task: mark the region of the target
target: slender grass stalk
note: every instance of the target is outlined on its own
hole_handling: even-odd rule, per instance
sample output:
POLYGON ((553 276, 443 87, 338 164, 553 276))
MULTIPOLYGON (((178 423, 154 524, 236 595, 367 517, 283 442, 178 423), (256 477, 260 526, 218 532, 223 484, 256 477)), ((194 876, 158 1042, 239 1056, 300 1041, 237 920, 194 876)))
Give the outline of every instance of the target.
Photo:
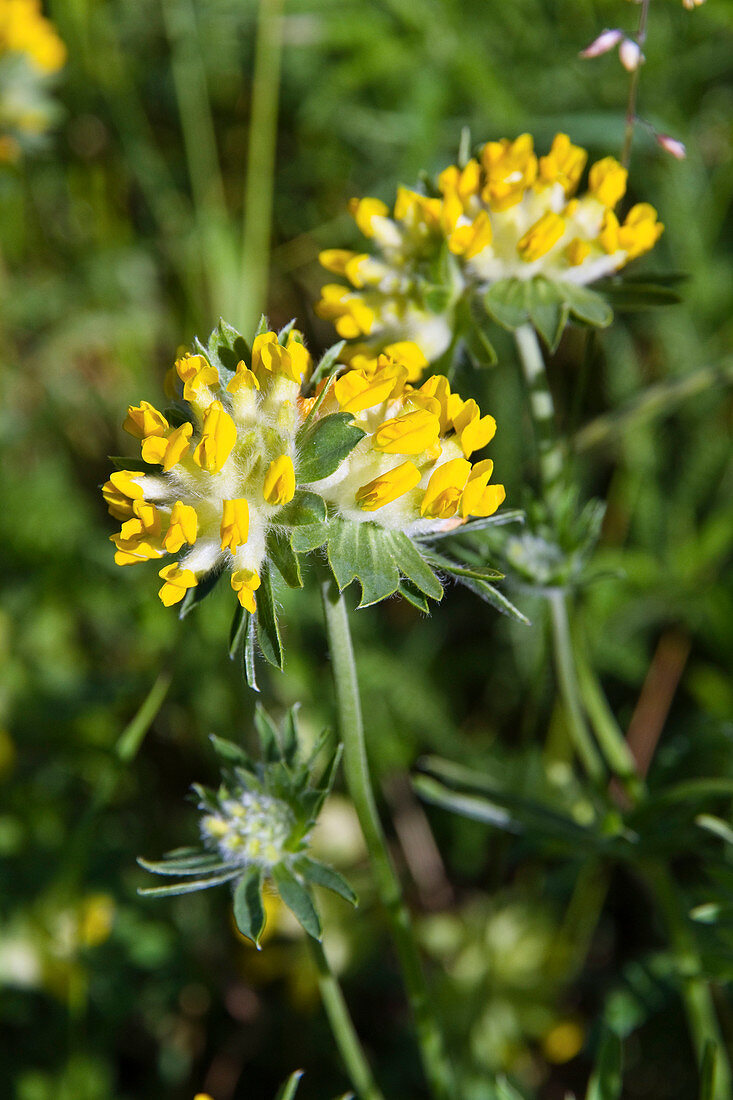
POLYGON ((572 448, 578 454, 603 445, 615 443, 625 432, 661 417, 671 414, 680 404, 716 386, 724 386, 733 384, 733 358, 727 356, 716 366, 704 366, 686 375, 651 385, 618 409, 601 415, 590 421, 579 430, 572 439, 572 448))
POLYGON ((397 952, 409 1001, 413 1012, 424 1071, 435 1100, 449 1100, 455 1096, 451 1071, 445 1055, 442 1035, 434 1015, 422 968, 419 951, 399 880, 387 847, 372 788, 365 746, 364 731, 356 668, 345 600, 331 579, 322 582, 322 597, 336 692, 340 732, 344 747, 344 769, 347 782, 367 845, 379 896, 387 916, 397 952))
POLYGON ((278 110, 282 49, 282 21, 283 0, 259 0, 257 32, 252 92, 252 101, 244 201, 244 217, 237 311, 243 332, 252 331, 266 305, 270 256, 278 110))
POLYGON ((308 938, 318 973, 318 979, 321 998, 338 1048, 359 1100, 385 1100, 375 1081, 354 1026, 340 986, 331 968, 322 945, 316 940, 308 938))
POLYGON ((701 975, 701 962, 693 934, 688 924, 688 917, 680 903, 680 898, 669 870, 664 864, 653 862, 644 867, 645 877, 653 893, 666 928, 673 953, 682 995, 699 1064, 701 1065, 707 1043, 711 1039, 716 1043, 719 1053, 717 1062, 713 1100, 731 1100, 733 1089, 729 1055, 720 1027, 709 984, 701 975))
POLYGON ((587 773, 594 783, 601 785, 606 779, 605 768, 586 721, 573 656, 568 613, 565 594, 560 588, 548 591, 547 598, 551 618, 553 642, 553 654, 560 693, 574 746, 587 773))
POLYGON ((202 266, 206 279, 211 309, 231 316, 234 257, 229 242, 229 230, 224 186, 219 163, 214 124, 209 100, 206 73, 199 47, 196 11, 191 0, 161 0, 165 29, 171 52, 172 72, 193 196, 202 266))
MULTIPOLYGON (((628 169, 631 157, 634 129, 636 118, 636 106, 637 102, 641 68, 641 63, 632 71, 629 89, 625 119, 625 127, 624 140, 621 155, 621 164, 628 169)), ((642 51, 646 40, 650 0, 641 0, 641 5, 638 25, 635 40, 642 51)))
POLYGON ((531 324, 524 324, 515 331, 515 342, 528 390, 530 410, 536 433, 539 458, 539 470, 544 496, 548 498, 561 480, 565 463, 564 451, 556 430, 554 404, 548 384, 544 359, 535 330, 531 324))

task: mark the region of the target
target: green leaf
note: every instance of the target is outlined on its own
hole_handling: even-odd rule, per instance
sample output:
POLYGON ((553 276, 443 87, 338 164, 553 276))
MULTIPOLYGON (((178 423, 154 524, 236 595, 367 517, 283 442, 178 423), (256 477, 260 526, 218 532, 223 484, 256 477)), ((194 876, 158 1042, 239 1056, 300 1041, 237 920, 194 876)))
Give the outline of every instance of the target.
POLYGON ((291 911, 306 932, 319 942, 321 938, 321 927, 319 918, 307 889, 301 884, 291 872, 281 865, 273 867, 273 879, 283 902, 291 911))
POLYGON ((140 896, 153 897, 163 897, 181 895, 198 891, 230 881, 240 873, 240 868, 223 874, 191 882, 180 883, 168 886, 149 888, 141 888, 137 891, 140 896))
POLYGON ((136 858, 138 865, 145 870, 154 874, 172 876, 207 875, 216 871, 235 869, 224 864, 218 855, 207 854, 201 849, 196 857, 167 858, 162 861, 148 861, 141 857, 136 858))
POLYGON ((260 950, 260 940, 265 927, 266 917, 261 891, 262 887, 262 870, 258 867, 251 866, 245 872, 236 887, 233 899, 233 908, 235 921, 240 932, 254 943, 257 949, 260 950))
POLYGON ((279 669, 283 669, 283 654, 269 568, 266 564, 262 570, 260 579, 261 583, 257 593, 257 613, 255 617, 257 637, 262 652, 268 662, 279 669))
POLYGON ((327 866, 306 856, 299 858, 298 868, 309 883, 323 887, 337 894, 354 906, 358 904, 357 896, 348 883, 339 873, 327 866))
POLYGON ((364 437, 365 432, 353 424, 351 413, 333 413, 312 423, 299 433, 297 442, 298 450, 297 475, 299 483, 307 483, 316 482, 329 476, 337 470, 341 463, 364 437))
POLYGON ((299 1069, 292 1074, 279 1090, 275 1100, 292 1100, 295 1096, 299 1083, 305 1072, 299 1069))
POLYGON ((270 325, 268 317, 264 314, 262 314, 259 321, 255 334, 255 336, 262 335, 270 331, 270 325))
POLYGON ((527 304, 527 281, 516 279, 505 279, 493 283, 483 296, 483 303, 488 313, 503 327, 511 331, 528 321, 529 315, 527 304))
POLYGON ((255 644, 256 636, 255 617, 246 612, 246 630, 242 656, 243 670, 245 679, 249 687, 254 691, 259 692, 259 689, 256 678, 256 669, 255 665, 256 659, 255 644))
POLYGON ((590 1079, 586 1095, 586 1100, 620 1100, 622 1088, 622 1046, 620 1038, 608 1028, 603 1037, 594 1069, 590 1079))
POLYGON ((292 547, 291 538, 287 533, 271 528, 267 536, 267 555, 274 563, 287 585, 292 588, 301 588, 303 584, 299 559, 292 547))
POLYGON ((557 284, 541 277, 535 277, 529 283, 527 294, 527 304, 530 319, 536 330, 540 333, 551 352, 555 352, 567 323, 569 309, 557 284))
POLYGON ((700 1071, 700 1083, 699 1100, 714 1100, 715 1094, 715 1085, 716 1067, 718 1051, 714 1039, 708 1038, 705 1043, 700 1071))
POLYGON ((402 580, 397 590, 397 594, 422 613, 429 614, 431 609, 426 597, 408 581, 402 580))
POLYGON ((407 536, 401 532, 391 532, 391 541, 392 553, 401 571, 417 589, 433 600, 439 601, 443 595, 443 588, 438 578, 413 541, 407 536))
POLYGON ((335 521, 331 526, 327 549, 329 564, 340 590, 344 589, 357 578, 362 588, 362 597, 359 607, 365 607, 391 596, 397 589, 400 582, 400 571, 391 554, 387 532, 370 522, 335 521))
POLYGON ((439 580, 411 539, 401 532, 388 531, 369 521, 357 523, 348 521, 334 520, 330 526, 327 551, 330 567, 341 591, 356 579, 362 587, 362 598, 358 607, 365 607, 393 595, 400 587, 402 572, 421 593, 438 601, 443 593, 439 580))
POLYGON ((291 543, 294 551, 299 554, 307 554, 324 545, 328 540, 330 529, 329 521, 325 522, 300 526, 292 530, 291 543))
POLYGON ((487 566, 477 565, 465 565, 445 557, 435 552, 428 552, 426 556, 433 565, 459 578, 471 578, 484 581, 498 580, 503 579, 504 574, 487 566))
POLYGON ((211 361, 218 359, 220 364, 226 369, 234 372, 239 362, 243 361, 249 366, 251 362, 251 350, 247 342, 241 334, 221 318, 218 326, 214 329, 209 338, 207 350, 211 361))
POLYGON ((255 709, 254 721, 258 734, 262 756, 266 762, 271 763, 280 761, 282 756, 279 733, 276 725, 264 707, 258 703, 255 709))
POLYGON ((436 314, 442 314, 446 312, 450 306, 453 293, 450 287, 430 285, 423 288, 423 303, 426 310, 436 314))
POLYGON ((733 828, 726 822, 717 816, 709 814, 699 814, 695 820, 695 824, 723 840, 728 844, 733 845, 733 828))
POLYGON ((249 616, 245 609, 237 600, 229 634, 228 650, 230 659, 234 660, 242 645, 246 636, 249 616))
POLYGON ((251 761, 247 753, 238 745, 231 741, 212 734, 210 740, 215 751, 219 758, 229 764, 251 768, 251 761))
POLYGON ((294 498, 277 513, 277 523, 289 526, 305 526, 323 523, 326 518, 326 507, 322 498, 315 493, 305 490, 296 490, 294 498))
POLYGON ((506 615, 524 625, 531 625, 530 620, 502 593, 492 585, 486 581, 464 577, 457 577, 459 582, 499 612, 506 615))
POLYGON ((179 617, 182 620, 210 594, 218 583, 223 574, 221 569, 215 569, 209 573, 194 587, 187 590, 186 594, 180 604, 179 617))
POLYGON ((607 327, 613 319, 613 310, 604 298, 599 294, 585 287, 566 282, 557 283, 572 314, 581 321, 597 327, 607 327))

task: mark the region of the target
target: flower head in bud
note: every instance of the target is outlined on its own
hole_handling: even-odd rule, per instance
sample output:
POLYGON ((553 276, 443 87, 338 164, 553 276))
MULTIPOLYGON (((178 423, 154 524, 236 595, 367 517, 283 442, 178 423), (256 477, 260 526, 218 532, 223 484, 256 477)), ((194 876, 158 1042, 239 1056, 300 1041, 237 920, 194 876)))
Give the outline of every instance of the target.
POLYGON ((309 836, 332 785, 340 752, 331 755, 320 772, 322 778, 316 784, 312 767, 324 752, 328 736, 324 734, 308 760, 301 753, 295 710, 290 712, 279 729, 263 709, 258 707, 255 720, 265 762, 254 763, 242 749, 230 742, 212 738, 215 750, 224 764, 220 786, 216 791, 194 786, 202 816, 199 827, 202 847, 173 851, 161 862, 138 861, 148 871, 181 879, 174 885, 142 890, 143 894, 162 896, 191 892, 229 881, 234 885, 234 914, 240 931, 258 946, 265 927, 265 910, 261 893, 265 880, 270 881, 307 932, 320 940, 320 922, 310 893, 312 884, 326 887, 355 904, 356 896, 342 877, 307 854, 309 836))
MULTIPOLYGON (((372 254, 332 249, 321 254, 321 264, 344 281, 326 283, 316 312, 334 323, 340 335, 352 343, 347 353, 350 362, 358 368, 406 338, 418 344, 430 362, 448 350, 465 314, 456 305, 475 295, 478 306, 495 283, 511 280, 524 283, 540 279, 560 288, 560 299, 572 307, 572 285, 586 285, 610 275, 653 246, 663 227, 654 218, 656 233, 637 234, 629 250, 620 236, 617 247, 609 251, 606 217, 625 196, 628 172, 611 156, 590 166, 586 192, 577 193, 587 160, 587 152, 559 132, 545 155, 537 155, 531 135, 489 142, 461 167, 452 164, 441 173, 431 194, 400 189, 393 211, 368 199, 352 205, 359 226, 371 240, 372 254)), ((605 30, 583 53, 592 58, 620 45, 627 68, 644 61, 638 45, 617 29, 605 30)))

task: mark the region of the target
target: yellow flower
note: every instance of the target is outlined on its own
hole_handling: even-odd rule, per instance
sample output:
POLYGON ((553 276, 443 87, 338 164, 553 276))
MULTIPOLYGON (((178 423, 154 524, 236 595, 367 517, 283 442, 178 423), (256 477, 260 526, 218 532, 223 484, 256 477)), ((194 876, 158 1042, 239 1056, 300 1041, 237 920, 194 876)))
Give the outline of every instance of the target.
POLYGON ((66 60, 66 48, 58 36, 52 23, 42 15, 40 0, 0 0, 0 55, 7 52, 25 54, 36 68, 45 74, 53 73, 62 68, 66 60))
POLYGON ((345 365, 339 377, 322 384, 315 397, 303 398, 300 385, 310 372, 311 360, 295 329, 286 335, 263 331, 254 339, 250 362, 240 361, 232 371, 201 353, 178 358, 175 367, 177 410, 189 418, 173 430, 166 417, 147 401, 130 407, 124 425, 140 442, 143 459, 151 464, 148 471, 121 470, 114 472, 102 490, 111 514, 121 521, 120 531, 111 537, 119 566, 176 556, 160 567, 160 598, 167 607, 181 602, 205 578, 226 571, 239 602, 251 614, 256 613, 257 591, 264 582, 270 535, 282 536, 291 522, 297 526, 304 509, 325 526, 329 516, 356 523, 370 522, 411 535, 428 534, 452 518, 458 522, 473 514, 484 516, 503 499, 503 490, 488 484, 491 471, 486 462, 472 466, 468 456, 488 444, 497 426, 492 416, 483 416, 475 400, 462 400, 443 376, 433 376, 418 388, 409 379, 422 370, 426 359, 411 341, 396 341, 373 360, 363 356, 359 367, 345 365), (326 457, 323 475, 307 482, 300 471, 320 469, 310 432, 336 413, 328 432, 345 431, 350 445, 335 469, 326 457))
POLYGON ((626 193, 627 171, 614 157, 605 157, 590 167, 587 192, 576 194, 587 160, 587 151, 571 142, 568 134, 557 133, 547 154, 537 156, 531 135, 489 142, 463 166, 450 165, 438 175, 438 197, 400 187, 392 212, 379 200, 354 201, 351 208, 362 231, 371 239, 373 255, 331 248, 320 255, 323 266, 349 284, 326 283, 315 311, 334 324, 340 336, 354 344, 345 354, 354 367, 363 368, 389 347, 406 340, 416 343, 431 362, 449 349, 459 321, 453 314, 458 303, 482 294, 495 282, 508 279, 528 280, 537 277, 584 286, 609 275, 654 246, 662 230, 653 208, 643 203, 629 214, 617 234, 614 209, 626 193))

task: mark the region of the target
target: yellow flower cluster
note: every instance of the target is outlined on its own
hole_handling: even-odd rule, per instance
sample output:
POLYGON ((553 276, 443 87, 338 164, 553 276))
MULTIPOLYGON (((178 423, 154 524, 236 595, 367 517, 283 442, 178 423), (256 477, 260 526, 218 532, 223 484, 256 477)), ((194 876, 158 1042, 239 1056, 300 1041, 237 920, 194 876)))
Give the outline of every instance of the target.
POLYGON ((113 473, 102 490, 111 515, 123 521, 119 534, 113 536, 116 564, 127 565, 185 551, 181 559, 162 567, 160 597, 166 607, 179 602, 202 576, 225 566, 231 570, 231 584, 243 606, 253 613, 268 528, 295 494, 295 437, 302 420, 298 403, 301 380, 311 369, 311 358, 298 333, 291 330, 284 346, 273 331, 255 337, 249 367, 242 360, 225 379, 202 353, 179 357, 165 382, 169 396, 181 399, 188 419, 175 426, 148 401, 129 408, 124 429, 141 440, 141 459, 162 468, 160 474, 123 470, 113 473))
POLYGON ((53 25, 42 13, 40 0, 0 0, 0 55, 11 52, 25 54, 38 70, 48 74, 56 72, 62 68, 66 60, 66 50, 53 25))
POLYGON ((340 411, 353 415, 353 421, 366 435, 332 475, 318 484, 318 493, 345 518, 357 522, 369 517, 383 526, 413 535, 427 534, 445 520, 460 523, 471 516, 488 516, 494 513, 506 497, 503 485, 489 484, 494 464, 488 459, 471 464, 470 457, 489 443, 497 428, 493 416, 482 415, 476 402, 452 392, 447 377, 435 374, 418 388, 409 382, 409 368, 401 361, 383 352, 377 360, 342 374, 330 389, 321 407, 324 414, 340 411))
POLYGON ((175 420, 145 401, 129 408, 124 429, 140 440, 142 460, 152 468, 115 471, 102 489, 110 512, 123 525, 113 537, 116 563, 124 566, 175 555, 161 570, 160 598, 167 607, 177 603, 209 573, 226 569, 241 605, 253 614, 270 530, 286 531, 289 521, 285 509, 300 488, 315 492, 341 517, 417 534, 494 512, 504 499, 504 487, 489 484, 493 464, 487 460, 471 464, 470 456, 490 442, 496 427, 493 417, 482 416, 475 402, 452 393, 447 379, 436 375, 416 389, 409 380, 420 354, 411 344, 403 344, 324 383, 315 397, 304 399, 299 390, 311 371, 311 358, 295 329, 280 341, 274 332, 261 333, 254 340, 249 365, 240 360, 234 371, 218 370, 202 352, 179 357, 167 378, 167 393, 177 400, 175 420), (298 435, 308 416, 314 424, 333 413, 346 413, 365 434, 329 476, 306 485, 298 480, 298 469, 310 457, 298 435))
POLYGON ((467 288, 484 289, 497 280, 516 278, 524 280, 537 276, 583 285, 610 274, 653 247, 663 230, 653 207, 645 203, 634 205, 622 223, 614 211, 626 192, 627 172, 613 157, 606 157, 590 167, 586 193, 575 196, 588 156, 563 133, 557 134, 547 155, 537 156, 531 135, 488 143, 462 167, 451 165, 441 173, 434 196, 400 187, 393 211, 377 198, 354 200, 350 208, 360 231, 373 241, 377 255, 334 249, 320 253, 321 264, 351 285, 325 284, 316 312, 333 322, 339 335, 374 349, 404 337, 417 342, 431 361, 444 352, 453 336, 449 308, 467 288), (431 297, 438 282, 446 291, 437 309, 431 297), (452 261, 441 266, 441 256, 447 252, 452 261))

